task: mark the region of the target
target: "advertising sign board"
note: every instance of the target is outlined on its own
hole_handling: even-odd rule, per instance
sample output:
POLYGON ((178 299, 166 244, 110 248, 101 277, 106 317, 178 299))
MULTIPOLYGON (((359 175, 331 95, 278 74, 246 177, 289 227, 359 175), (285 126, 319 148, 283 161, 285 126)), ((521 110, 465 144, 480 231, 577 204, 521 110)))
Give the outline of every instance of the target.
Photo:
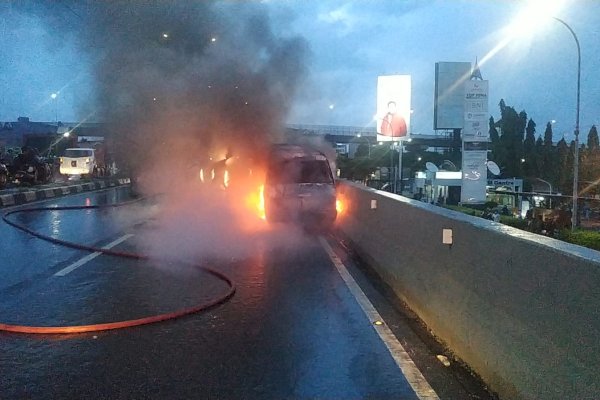
POLYGON ((462 179, 461 202, 473 204, 480 203, 484 203, 486 199, 487 169, 487 151, 483 150, 469 151, 463 149, 462 160, 462 179))
POLYGON ((435 64, 435 81, 434 104, 434 130, 447 129, 459 129, 463 127, 464 110, 464 83, 470 78, 471 70, 471 62, 439 62, 435 64))
POLYGON ((489 141, 489 132, 488 121, 489 117, 488 108, 488 98, 489 86, 488 81, 476 80, 469 80, 464 83, 464 124, 462 133, 463 141, 467 141, 472 142, 481 141, 485 142, 489 141))
POLYGON ((377 112, 376 116, 377 130, 377 141, 398 141, 408 137, 410 131, 411 91, 411 75, 392 75, 390 76, 379 76, 377 87, 377 112))

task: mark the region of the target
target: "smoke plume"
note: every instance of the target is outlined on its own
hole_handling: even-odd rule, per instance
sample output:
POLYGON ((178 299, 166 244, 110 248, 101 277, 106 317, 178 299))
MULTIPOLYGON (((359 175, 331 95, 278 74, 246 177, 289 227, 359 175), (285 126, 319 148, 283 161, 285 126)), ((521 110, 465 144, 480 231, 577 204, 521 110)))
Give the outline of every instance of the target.
POLYGON ((275 140, 282 134, 284 121, 298 86, 305 73, 305 59, 309 50, 303 39, 273 31, 266 6, 255 2, 179 1, 151 1, 135 2, 126 1, 62 1, 28 5, 38 12, 43 20, 63 37, 73 38, 84 60, 91 64, 95 88, 93 107, 96 111, 94 119, 109 124, 117 160, 136 171, 147 170, 177 172, 204 158, 224 156, 228 153, 246 157, 257 157, 271 141, 275 140))
POLYGON ((198 249, 215 252, 225 251, 217 244, 227 240, 227 248, 251 249, 247 239, 257 221, 248 221, 251 205, 246 201, 261 185, 260 166, 263 162, 266 148, 283 134, 285 118, 304 75, 308 48, 305 40, 274 30, 266 5, 255 2, 213 1, 72 1, 23 3, 27 11, 37 13, 46 24, 56 30, 58 40, 73 40, 84 61, 91 65, 95 92, 86 107, 95 109, 94 120, 107 123, 113 155, 119 166, 140 179, 145 194, 163 193, 160 211, 155 220, 159 227, 147 236, 146 245, 158 255, 198 256, 198 249), (241 179, 232 178, 231 188, 224 192, 218 162, 240 172, 241 179), (199 175, 214 177, 218 184, 208 185, 199 183, 199 175))

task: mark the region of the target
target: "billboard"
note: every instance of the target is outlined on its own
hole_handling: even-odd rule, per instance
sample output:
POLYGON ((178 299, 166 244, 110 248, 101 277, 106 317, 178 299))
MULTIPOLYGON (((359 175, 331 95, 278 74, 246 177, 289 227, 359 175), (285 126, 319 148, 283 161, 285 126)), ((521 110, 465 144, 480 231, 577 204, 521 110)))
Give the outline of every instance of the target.
POLYGON ((487 167, 487 150, 465 150, 463 146, 462 163, 462 177, 461 202, 466 204, 483 203, 486 201, 487 167))
POLYGON ((408 137, 410 131, 411 101, 411 75, 391 75, 389 76, 379 76, 377 84, 377 113, 375 118, 377 127, 377 141, 398 141, 408 137))
POLYGON ((468 142, 487 142, 489 139, 489 126, 488 122, 489 118, 488 105, 488 101, 489 85, 488 81, 478 80, 469 80, 464 83, 464 125, 462 133, 463 141, 468 142))
POLYGON ((463 128, 464 112, 464 82, 470 79, 471 71, 471 62, 439 62, 435 64, 435 81, 434 104, 434 130, 443 129, 458 129, 463 128))

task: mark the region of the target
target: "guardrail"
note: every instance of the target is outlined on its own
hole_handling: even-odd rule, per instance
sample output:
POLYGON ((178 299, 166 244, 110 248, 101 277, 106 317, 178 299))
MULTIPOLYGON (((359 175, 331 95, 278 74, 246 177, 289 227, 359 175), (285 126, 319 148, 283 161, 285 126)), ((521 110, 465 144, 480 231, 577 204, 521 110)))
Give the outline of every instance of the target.
POLYGON ((348 182, 340 182, 338 189, 345 205, 345 210, 338 223, 340 230, 353 244, 357 251, 445 344, 476 371, 492 389, 505 399, 600 399, 600 252, 526 232, 497 223, 348 182), (452 240, 452 244, 443 244, 445 230, 446 241, 452 240))

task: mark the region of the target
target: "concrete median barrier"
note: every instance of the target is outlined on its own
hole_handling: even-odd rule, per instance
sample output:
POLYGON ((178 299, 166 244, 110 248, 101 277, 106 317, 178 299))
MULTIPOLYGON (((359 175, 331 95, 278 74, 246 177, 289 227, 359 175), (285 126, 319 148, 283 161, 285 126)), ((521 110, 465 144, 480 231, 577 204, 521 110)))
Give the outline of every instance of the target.
POLYGON ((49 199, 56 197, 102 189, 108 187, 124 185, 128 185, 130 182, 129 178, 120 178, 118 179, 109 179, 105 181, 98 181, 79 183, 73 183, 57 184, 51 187, 46 186, 40 187, 33 186, 24 191, 13 191, 9 193, 0 194, 0 208, 10 206, 18 205, 37 201, 49 199))
POLYGON ((523 231, 490 221, 342 181, 337 188, 347 207, 338 222, 339 229, 353 244, 355 249, 420 317, 432 332, 469 365, 504 399, 600 399, 600 252, 523 231))

